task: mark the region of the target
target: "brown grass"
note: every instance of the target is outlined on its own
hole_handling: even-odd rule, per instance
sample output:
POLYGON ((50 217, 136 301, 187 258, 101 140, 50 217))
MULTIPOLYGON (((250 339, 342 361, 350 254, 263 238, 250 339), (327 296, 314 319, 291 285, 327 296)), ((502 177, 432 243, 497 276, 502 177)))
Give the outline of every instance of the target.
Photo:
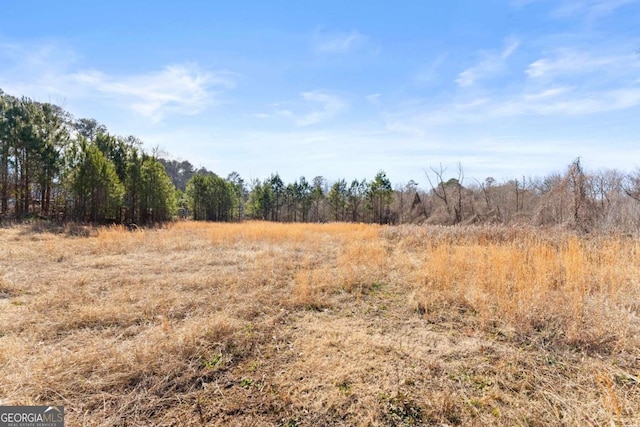
POLYGON ((96 228, 75 226, 53 227, 41 224, 0 228, 0 404, 62 404, 68 426, 155 425, 310 425, 631 425, 640 419, 640 241, 624 236, 580 237, 561 231, 515 228, 386 227, 351 224, 218 224, 179 222, 161 229, 142 229, 132 233, 120 227, 96 228))

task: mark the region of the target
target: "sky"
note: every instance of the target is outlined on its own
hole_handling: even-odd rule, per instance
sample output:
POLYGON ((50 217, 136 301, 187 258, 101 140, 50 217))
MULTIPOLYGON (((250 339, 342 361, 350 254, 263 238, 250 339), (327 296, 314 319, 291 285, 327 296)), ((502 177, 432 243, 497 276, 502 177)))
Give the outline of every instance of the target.
POLYGON ((640 166, 640 0, 556 0, 246 1, 165 1, 3 0, 0 15, 0 87, 5 93, 58 104, 78 118, 93 118, 106 126, 111 134, 139 136, 148 150, 157 149, 167 157, 210 169, 223 177, 235 170, 247 181, 279 173, 285 182, 322 175, 329 180, 372 178, 383 169, 393 184, 402 186, 412 179, 427 188, 426 171, 443 168, 446 176, 457 177, 459 163, 468 182, 493 177, 499 181, 561 172, 578 156, 587 170, 618 169, 626 173, 640 166))

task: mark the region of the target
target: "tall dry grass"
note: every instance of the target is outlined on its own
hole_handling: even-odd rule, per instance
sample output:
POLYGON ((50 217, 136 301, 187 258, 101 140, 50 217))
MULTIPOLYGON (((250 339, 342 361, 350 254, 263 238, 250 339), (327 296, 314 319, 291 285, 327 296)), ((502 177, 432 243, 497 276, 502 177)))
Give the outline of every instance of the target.
POLYGON ((259 222, 228 224, 180 222, 158 229, 127 230, 121 227, 15 227, 0 229, 0 399, 7 404, 65 404, 70 425, 357 425, 408 425, 431 424, 468 425, 592 425, 628 423, 640 417, 640 388, 637 350, 640 346, 640 242, 626 236, 580 237, 564 231, 497 227, 387 227, 357 224, 278 224, 259 222))
MULTIPOLYGON (((471 311, 482 327, 510 329, 522 338, 540 339, 544 342, 562 343, 594 351, 614 351, 618 349, 631 349, 638 345, 637 337, 640 294, 640 244, 637 240, 619 236, 599 236, 587 238, 564 232, 536 230, 523 231, 480 227, 463 229, 463 236, 458 236, 459 230, 425 229, 412 228, 409 232, 412 237, 398 241, 406 253, 418 252, 419 266, 410 272, 414 286, 413 302, 419 311, 427 313, 438 312, 444 307, 454 310, 471 311)), ((390 230, 386 233, 392 239, 408 231, 390 230)))

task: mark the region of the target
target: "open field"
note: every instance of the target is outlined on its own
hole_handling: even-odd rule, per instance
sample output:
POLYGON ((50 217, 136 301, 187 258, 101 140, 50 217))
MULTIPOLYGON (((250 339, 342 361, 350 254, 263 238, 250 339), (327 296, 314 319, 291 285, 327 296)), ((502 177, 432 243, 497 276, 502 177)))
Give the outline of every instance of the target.
POLYGON ((223 224, 180 222, 161 229, 130 232, 117 227, 94 229, 72 226, 23 225, 0 229, 0 404, 63 404, 68 426, 330 425, 570 425, 640 425, 640 239, 628 236, 598 236, 578 237, 567 232, 516 228, 387 227, 346 224, 285 224, 265 223, 223 224))

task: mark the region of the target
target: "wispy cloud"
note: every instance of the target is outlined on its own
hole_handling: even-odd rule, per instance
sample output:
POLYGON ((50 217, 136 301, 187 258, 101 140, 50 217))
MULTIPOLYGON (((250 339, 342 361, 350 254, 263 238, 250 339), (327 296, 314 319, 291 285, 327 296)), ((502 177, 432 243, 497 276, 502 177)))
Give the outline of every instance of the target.
POLYGON ((455 82, 461 87, 466 87, 474 85, 477 81, 491 77, 502 72, 505 68, 506 60, 516 51, 519 46, 518 40, 509 39, 504 49, 497 51, 481 52, 482 59, 476 65, 461 72, 455 82))
POLYGON ((78 56, 72 49, 56 43, 43 43, 36 45, 26 45, 5 43, 0 45, 0 59, 4 65, 0 69, 0 87, 10 94, 30 96, 38 100, 52 101, 58 103, 65 99, 73 99, 76 104, 82 100, 103 104, 106 100, 120 109, 127 109, 156 123, 161 121, 170 114, 183 115, 198 114, 208 106, 218 104, 221 91, 231 89, 234 85, 233 74, 228 72, 213 72, 205 70, 194 64, 179 64, 167 66, 160 70, 143 73, 134 73, 119 75, 110 75, 95 69, 87 70, 80 66, 78 56))
POLYGON ((328 32, 317 30, 313 36, 313 47, 315 51, 319 53, 336 54, 348 52, 360 46, 365 42, 366 37, 355 29, 348 32, 328 32))
MULTIPOLYGON (((556 1, 551 13, 552 18, 585 18, 589 21, 594 21, 604 17, 613 13, 618 9, 629 4, 638 3, 640 0, 562 0, 557 2, 556 1)), ((532 3, 538 3, 546 0, 512 0, 511 5, 518 8, 524 7, 532 3)))
POLYGON ((45 42, 25 44, 8 42, 0 42, 0 84, 0 88, 13 95, 22 95, 47 99, 52 96, 58 98, 67 95, 60 78, 66 75, 77 63, 77 55, 71 48, 59 43, 45 42))
POLYGON ((380 100, 381 94, 379 93, 375 93, 373 94, 367 95, 365 98, 369 103, 377 107, 381 107, 382 105, 381 101, 380 100))
POLYGON ((588 91, 580 91, 570 87, 559 87, 537 91, 527 91, 517 94, 502 94, 489 98, 472 99, 466 102, 457 102, 439 105, 422 105, 408 110, 401 109, 383 114, 389 130, 411 135, 427 135, 431 129, 464 124, 476 124, 510 119, 541 117, 539 118, 579 117, 640 107, 640 88, 632 88, 588 91))
POLYGON ((428 63, 424 65, 415 73, 413 77, 413 81, 417 84, 421 86, 430 85, 434 85, 441 82, 440 69, 447 59, 449 54, 443 53, 428 63))
POLYGON ((70 76, 71 80, 114 99, 127 106, 134 111, 157 122, 163 119, 166 114, 176 114, 191 115, 200 113, 208 106, 216 102, 214 87, 227 89, 233 87, 234 83, 228 74, 207 72, 192 64, 168 66, 161 71, 143 74, 120 77, 109 76, 98 71, 87 71, 76 73, 70 76))
POLYGON ((566 87, 555 87, 548 89, 540 91, 542 92, 532 93, 528 93, 524 95, 524 100, 533 100, 548 99, 568 92, 572 90, 572 88, 566 87))
POLYGON ((276 104, 276 113, 292 120, 295 125, 300 127, 312 125, 327 121, 347 109, 347 103, 337 95, 321 90, 313 90, 315 91, 304 92, 299 95, 303 102, 285 103, 290 106, 289 108, 282 108, 283 104, 276 104), (291 107, 301 110, 308 110, 305 112, 296 112, 292 111, 291 107), (309 106, 312 106, 309 112, 309 106))
POLYGON ((560 5, 553 12, 553 16, 558 17, 566 17, 583 16, 590 20, 594 20, 608 15, 620 8, 626 5, 639 2, 636 0, 563 0, 560 5))
POLYGON ((537 94, 517 97, 498 102, 493 105, 482 114, 486 117, 509 117, 530 115, 547 116, 580 116, 622 110, 640 106, 640 89, 618 89, 580 93, 564 88, 560 88, 553 90, 547 90, 537 94))
MULTIPOLYGON (((640 70, 640 61, 637 56, 630 52, 625 55, 595 55, 591 53, 574 49, 559 49, 554 52, 531 63, 526 70, 526 74, 532 78, 554 78, 564 76, 572 76, 589 74, 602 71, 605 74, 610 74, 616 71, 628 72, 634 69, 640 70)), ((598 76, 603 79, 603 73, 598 76)))
POLYGON ((467 88, 495 74, 504 73, 505 62, 519 48, 519 43, 511 39, 502 50, 483 53, 484 57, 477 65, 462 72, 456 81, 459 87, 455 93, 432 99, 415 100, 398 104, 395 108, 389 105, 381 114, 388 130, 409 135, 427 135, 434 130, 460 124, 494 123, 499 126, 503 120, 532 120, 562 117, 570 119, 640 108, 640 81, 637 77, 640 73, 640 58, 625 46, 605 49, 599 46, 577 44, 570 37, 560 44, 543 50, 543 55, 522 65, 522 61, 512 64, 510 71, 514 78, 506 78, 499 85, 484 84, 481 91, 468 91, 467 88), (505 84, 505 82, 517 81, 517 84, 505 84))

